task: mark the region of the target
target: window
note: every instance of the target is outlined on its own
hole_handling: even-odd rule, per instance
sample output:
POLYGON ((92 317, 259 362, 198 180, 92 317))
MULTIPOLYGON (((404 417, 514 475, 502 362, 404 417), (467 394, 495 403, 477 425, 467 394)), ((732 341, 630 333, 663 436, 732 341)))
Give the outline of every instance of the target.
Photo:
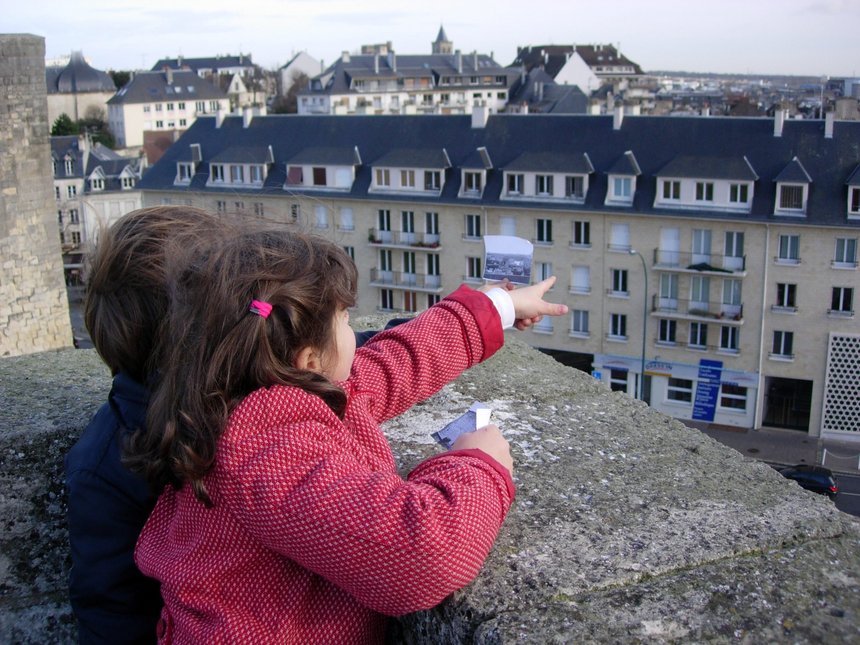
POLYGON ((323 229, 328 228, 328 209, 324 206, 318 205, 314 207, 315 220, 315 224, 316 228, 323 229))
POLYGON ((60 226, 62 226, 64 217, 63 216, 63 212, 62 210, 58 210, 57 212, 58 216, 58 222, 60 226))
POLYGON ((791 310, 796 310, 796 284, 782 283, 777 283, 777 299, 775 305, 776 308, 791 310))
POLYGON ((326 171, 325 167, 312 167, 312 180, 314 186, 327 186, 326 171))
POLYGON ((632 196, 632 179, 629 177, 614 177, 612 183, 612 198, 619 200, 630 201, 632 196))
POLYGON ((609 337, 613 339, 620 339, 627 340, 626 315, 622 314, 612 313, 610 316, 610 326, 609 337))
POLYGON ((724 268, 734 270, 742 270, 745 268, 744 259, 744 233, 737 231, 728 231, 725 233, 724 256, 724 268))
POLYGON ((405 291, 403 294, 403 310, 407 312, 417 312, 418 308, 417 299, 418 301, 418 294, 414 292, 410 291, 405 291))
POLYGON ((737 353, 739 350, 739 327, 725 325, 721 326, 720 335, 720 342, 719 349, 724 351, 737 353))
POLYGON ((663 180, 663 200, 680 200, 680 181, 672 180, 663 180))
POLYGON ((535 182, 535 190, 537 195, 546 196, 551 196, 553 193, 553 175, 537 175, 535 182))
POLYGON ((584 184, 585 186, 584 178, 580 176, 565 176, 565 196, 568 198, 583 200, 585 193, 584 184))
POLYGON ((163 105, 160 103, 156 103, 155 106, 155 111, 158 112, 162 112, 163 110, 163 105))
POLYGON ((69 222, 72 224, 79 224, 79 213, 78 209, 71 209, 68 211, 69 217, 69 222))
POLYGON ((121 177, 121 189, 126 190, 134 188, 135 184, 135 177, 121 177))
POLYGON ((466 214, 465 238, 480 238, 482 234, 481 229, 481 216, 477 214, 466 214))
POLYGON ((55 186, 55 197, 58 201, 60 198, 60 188, 59 186, 55 186))
POLYGON ((665 344, 676 344, 677 324, 676 320, 665 319, 660 319, 658 331, 658 342, 665 344))
POLYGON ((729 305, 727 313, 733 314, 738 313, 742 300, 742 281, 734 279, 723 279, 723 295, 722 304, 729 305))
POLYGON ((440 276, 440 260, 439 255, 431 253, 426 255, 427 271, 427 276, 440 276))
POLYGON ((74 168, 75 166, 74 159, 66 159, 64 163, 64 169, 67 176, 74 174, 74 168))
POLYGON ((854 214, 860 214, 860 187, 851 187, 849 191, 849 213, 854 214))
POLYGON ((720 387, 719 400, 719 406, 726 409, 738 411, 745 411, 747 407, 747 388, 726 383, 722 383, 720 387))
POLYGON ((848 267, 855 268, 857 265, 857 257, 856 253, 857 245, 857 238, 837 238, 836 242, 834 258, 834 266, 839 267, 848 267))
POLYGON ((261 202, 254 202, 254 213, 255 215, 260 217, 264 216, 264 204, 261 202))
POLYGON ((91 189, 94 191, 100 191, 104 189, 104 178, 92 178, 90 184, 91 182, 91 189))
POLYGON ((689 346, 695 348, 703 349, 707 347, 707 324, 698 322, 691 322, 690 327, 689 346))
POLYGON ((394 310, 394 300, 393 291, 390 289, 380 289, 380 308, 383 310, 394 310))
POLYGON ((779 236, 778 253, 777 260, 782 263, 791 264, 799 264, 799 235, 793 234, 785 234, 779 236))
POLYGON ((78 231, 73 231, 72 230, 71 235, 72 244, 76 245, 80 245, 81 243, 81 233, 78 231))
POLYGON ((77 194, 77 189, 75 185, 71 185, 67 186, 67 197, 72 198, 74 198, 77 194))
POLYGON ((299 204, 290 204, 290 216, 293 222, 298 220, 301 213, 301 208, 299 204))
POLYGON ((193 173, 193 163, 178 163, 177 183, 190 183, 193 173))
POLYGON ((400 181, 401 187, 406 188, 415 188, 415 171, 410 169, 411 170, 400 170, 400 181))
POLYGON ((221 200, 217 200, 216 203, 216 212, 221 213, 225 213, 227 209, 226 208, 226 201, 221 200))
POLYGON ((156 120, 155 123, 155 128, 163 128, 164 126, 164 121, 162 120, 156 120))
POLYGON ((482 266, 480 257, 467 257, 467 270, 466 279, 471 280, 478 280, 482 279, 482 266))
POLYGON ((628 274, 627 270, 621 269, 612 269, 611 275, 612 279, 612 288, 611 290, 613 295, 629 295, 628 288, 628 274))
POLYGON ((611 224, 611 233, 609 249, 613 251, 620 251, 627 252, 631 249, 629 230, 629 225, 625 224, 611 224))
POLYGON ((187 125, 187 119, 183 118, 180 118, 179 121, 179 126, 182 127, 186 127, 187 125))
POLYGON ((441 190, 441 173, 438 171, 424 171, 424 186, 425 190, 441 190))
POLYGON ((219 164, 211 164, 210 167, 211 182, 224 182, 224 166, 219 164))
POLYGON ((730 185, 729 200, 731 203, 746 204, 749 202, 749 188, 748 184, 740 184, 732 183, 730 185))
POLYGON ((688 404, 692 402, 693 388, 693 380, 673 378, 668 378, 667 393, 667 399, 671 401, 688 404))
POLYGON ((350 231, 354 230, 353 209, 348 207, 342 207, 340 210, 340 222, 339 229, 345 231, 350 231))
POLYGON ((344 246, 343 249, 348 256, 353 260, 354 263, 355 259, 355 251, 354 246, 351 246, 347 245, 349 246, 344 246))
POLYGON ((466 193, 474 194, 475 193, 480 193, 482 189, 482 177, 480 172, 468 172, 464 172, 464 189, 466 193))
POLYGON ((220 106, 217 100, 210 100, 209 105, 210 110, 213 112, 217 112, 220 106))
POLYGON ((380 270, 385 272, 393 270, 392 254, 391 250, 384 249, 379 251, 379 266, 380 270))
POLYGON ((773 335, 772 356, 786 358, 793 358, 793 332, 785 331, 774 331, 773 335))
POLYGON ((176 108, 175 107, 174 103, 170 102, 169 101, 166 105, 166 110, 168 111, 172 111, 176 108))
POLYGON ((408 234, 414 234, 414 211, 401 211, 401 232, 408 234))
POLYGON ((673 309, 677 308, 678 288, 678 275, 674 273, 660 273, 659 284, 660 304, 661 308, 666 308, 673 309))
POLYGON ((425 212, 425 232, 429 235, 439 235, 439 218, 437 212, 425 212))
POLYGON ((196 112, 205 114, 206 112, 206 108, 205 101, 199 101, 195 102, 195 108, 196 112))
POLYGON ((391 231, 390 210, 384 209, 380 209, 378 212, 378 227, 380 231, 391 231))
POLYGON ((786 210, 803 211, 804 202, 804 185, 780 185, 778 207, 781 210, 786 210))
POLYGON ((376 169, 376 182, 377 186, 381 186, 385 187, 390 186, 390 173, 389 169, 383 169, 379 168, 381 169, 376 169))
POLYGON ((847 287, 833 287, 832 292, 830 312, 845 315, 853 315, 853 288, 847 287))
POLYGON ((586 337, 589 335, 589 312, 586 310, 571 310, 571 335, 586 337))
POLYGON ((710 278, 706 276, 700 276, 696 275, 691 277, 690 286, 691 300, 690 305, 691 313, 696 309, 704 309, 706 313, 709 307, 710 291, 710 278))
POLYGON ((436 304, 440 301, 440 295, 438 294, 428 294, 427 297, 427 306, 428 308, 436 304))
POLYGON ((573 221, 573 234, 572 243, 574 246, 589 247, 591 246, 590 235, 590 222, 586 221, 573 221))
POLYGON ((406 274, 415 274, 416 270, 416 257, 415 253, 410 251, 411 252, 403 252, 403 272, 406 274))
POLYGON ((552 219, 546 219, 538 218, 536 221, 536 242, 540 243, 549 244, 553 243, 552 230, 552 219))
POLYGON ((553 275, 552 267, 552 263, 546 262, 538 262, 536 265, 537 272, 536 270, 537 281, 541 281, 545 280, 549 278, 553 275))
POLYGON ((515 174, 511 173, 507 175, 507 192, 511 195, 521 195, 523 191, 524 174, 515 174))
POLYGON ((178 106, 178 110, 182 111, 186 109, 186 105, 185 102, 180 102, 176 105, 178 106))
POLYGON ((571 293, 587 294, 590 293, 590 268, 587 266, 573 266, 571 274, 571 293))
POLYGON ((244 202, 242 201, 238 201, 234 202, 234 211, 238 213, 242 213, 244 210, 244 202))
POLYGON ((696 201, 700 201, 713 202, 713 192, 714 184, 711 182, 696 182, 696 195, 695 197, 696 201))
POLYGON ((143 108, 143 112, 146 113, 150 113, 151 111, 151 106, 149 105, 144 105, 143 108))
POLYGON ((628 392, 628 371, 619 369, 610 369, 610 387, 612 391, 628 392))
POLYGON ((707 229, 694 229, 692 240, 692 260, 694 264, 703 263, 710 263, 711 257, 711 230, 707 229))

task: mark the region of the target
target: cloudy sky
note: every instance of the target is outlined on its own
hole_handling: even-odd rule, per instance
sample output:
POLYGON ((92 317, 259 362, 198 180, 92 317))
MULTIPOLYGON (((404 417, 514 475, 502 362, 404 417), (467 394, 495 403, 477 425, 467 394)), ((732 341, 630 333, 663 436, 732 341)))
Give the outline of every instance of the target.
POLYGON ((123 0, 114 3, 101 0, 13 0, 4 6, 0 28, 3 33, 34 33, 45 37, 47 57, 67 55, 78 49, 99 69, 148 69, 162 57, 250 53, 255 62, 269 68, 281 65, 302 49, 328 64, 344 50, 357 51, 362 44, 392 41, 394 49, 401 54, 428 53, 441 24, 457 49, 492 54, 503 66, 512 63, 519 45, 613 43, 645 70, 685 70, 703 72, 845 76, 860 76, 860 0, 558 0, 531 3, 520 0, 415 0, 268 0, 123 0))

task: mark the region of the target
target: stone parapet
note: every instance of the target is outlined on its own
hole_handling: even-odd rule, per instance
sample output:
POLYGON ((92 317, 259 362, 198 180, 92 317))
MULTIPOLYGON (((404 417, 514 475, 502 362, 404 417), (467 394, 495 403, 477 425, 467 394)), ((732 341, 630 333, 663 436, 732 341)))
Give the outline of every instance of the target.
MULTIPOLYGON (((622 394, 613 393, 583 373, 567 368, 511 337, 500 353, 385 427, 402 469, 439 450, 429 435, 477 401, 487 402, 513 447, 518 495, 489 559, 476 581, 435 608, 399 620, 399 640, 412 643, 685 642, 797 643, 860 642, 860 522, 838 511, 828 499, 807 493, 772 470, 622 394)), ((109 376, 92 350, 67 350, 0 359, 0 641, 22 643, 70 643, 75 631, 64 591, 69 561, 63 515, 62 457, 109 390, 109 376)))

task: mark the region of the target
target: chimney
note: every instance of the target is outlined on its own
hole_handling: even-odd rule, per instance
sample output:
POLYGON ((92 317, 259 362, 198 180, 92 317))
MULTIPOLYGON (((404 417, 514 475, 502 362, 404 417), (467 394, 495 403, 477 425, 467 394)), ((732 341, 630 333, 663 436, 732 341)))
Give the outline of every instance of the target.
POLYGON ((774 115, 774 137, 780 138, 782 135, 784 123, 787 115, 787 110, 783 109, 782 106, 778 106, 775 110, 774 115))
POLYGON ((471 125, 472 129, 483 129, 487 125, 489 114, 489 109, 483 101, 475 103, 472 109, 471 120, 471 125))
POLYGON ((389 66, 393 72, 397 71, 396 55, 394 51, 390 50, 388 56, 388 62, 389 66))
MULTIPOLYGON (((344 50, 343 49, 341 57, 341 61, 344 63, 349 63, 350 61, 350 55, 348 51, 344 50)), ((325 70, 322 67, 322 63, 321 65, 321 72, 325 70)))
POLYGON ((168 86, 173 84, 173 72, 172 68, 168 67, 166 71, 166 76, 168 86))
POLYGON ((219 104, 218 108, 217 108, 215 113, 216 121, 216 128, 220 128, 223 123, 226 114, 219 104))
POLYGON ((537 100, 539 101, 543 101, 544 95, 544 83, 542 82, 537 82, 536 85, 537 100))
POLYGON ((705 107, 704 105, 701 111, 701 116, 707 117, 710 116, 710 107, 706 105, 705 107))
POLYGON ((478 55, 476 49, 473 53, 473 64, 476 74, 478 70, 478 55))
POLYGON ((827 139, 832 139, 834 133, 835 113, 834 111, 830 111, 825 114, 825 124, 824 137, 827 139))
POLYGON ((613 118, 613 130, 620 130, 623 121, 624 115, 624 107, 621 102, 617 102, 614 107, 613 118))
POLYGON ((377 53, 378 54, 374 54, 374 72, 375 74, 379 74, 379 54, 377 53))
POLYGON ((182 67, 182 63, 183 59, 182 55, 178 55, 177 60, 177 66, 180 70, 182 67))
POLYGON ((461 50, 456 50, 455 54, 456 62, 456 67, 459 74, 462 74, 463 71, 462 56, 461 50))
POLYGON ((255 115, 255 109, 249 106, 242 107, 243 128, 248 128, 252 121, 255 115))

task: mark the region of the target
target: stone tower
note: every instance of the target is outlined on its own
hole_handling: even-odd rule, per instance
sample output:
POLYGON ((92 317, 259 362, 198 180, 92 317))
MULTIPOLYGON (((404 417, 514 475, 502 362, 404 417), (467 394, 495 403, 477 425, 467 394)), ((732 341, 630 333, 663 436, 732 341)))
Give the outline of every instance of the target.
POLYGON ((432 44, 432 54, 453 54, 453 42, 448 39, 443 26, 441 26, 436 39, 432 44))
POLYGON ((72 346, 72 336, 68 303, 64 281, 53 187, 48 125, 44 58, 45 50, 44 38, 25 34, 0 35, 0 84, 5 90, 0 96, 0 232, 0 356, 12 356, 72 346))

